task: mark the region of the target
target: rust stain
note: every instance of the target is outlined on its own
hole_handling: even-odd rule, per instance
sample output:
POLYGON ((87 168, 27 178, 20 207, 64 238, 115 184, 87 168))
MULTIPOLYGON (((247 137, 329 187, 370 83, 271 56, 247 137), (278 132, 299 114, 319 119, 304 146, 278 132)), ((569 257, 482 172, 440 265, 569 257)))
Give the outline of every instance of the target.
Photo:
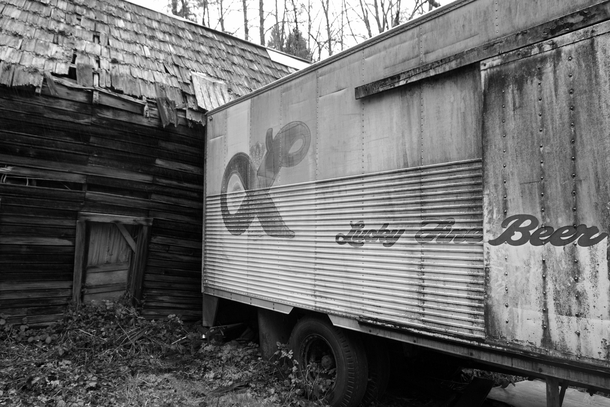
MULTIPOLYGON (((484 104, 486 123, 485 170, 490 208, 486 208, 486 230, 489 240, 497 237, 500 229, 495 225, 513 214, 528 213, 538 219, 548 233, 561 227, 565 229, 598 231, 602 234, 588 237, 595 244, 582 247, 575 242, 562 246, 543 245, 522 247, 520 252, 501 246, 487 248, 488 280, 486 310, 486 329, 490 340, 574 361, 608 361, 608 327, 610 299, 610 278, 608 274, 608 240, 602 235, 607 233, 610 205, 599 205, 598 200, 607 203, 609 191, 607 181, 609 168, 604 158, 599 165, 592 155, 605 154, 607 147, 602 135, 605 121, 597 118, 590 110, 607 102, 608 92, 602 92, 591 100, 589 89, 607 89, 607 82, 598 75, 608 63, 608 54, 599 50, 608 42, 607 35, 561 45, 547 41, 545 46, 495 58, 491 67, 484 71, 484 104)), ((570 29, 570 24, 585 24, 584 20, 576 18, 555 27, 558 31, 570 29)))

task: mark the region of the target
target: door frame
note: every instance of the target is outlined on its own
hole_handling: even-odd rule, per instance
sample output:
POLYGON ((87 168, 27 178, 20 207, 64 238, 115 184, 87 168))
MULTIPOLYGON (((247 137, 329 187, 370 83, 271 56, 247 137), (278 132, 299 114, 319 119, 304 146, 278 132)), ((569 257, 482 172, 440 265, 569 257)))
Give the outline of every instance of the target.
POLYGON ((83 274, 86 267, 87 255, 87 227, 89 222, 115 224, 134 252, 130 269, 128 280, 127 291, 133 300, 134 305, 140 303, 142 298, 143 276, 148 253, 148 244, 150 237, 153 218, 137 217, 121 215, 81 212, 78 216, 76 226, 72 299, 76 306, 82 305, 83 274), (125 229, 123 225, 131 225, 142 226, 135 241, 133 239, 125 229))

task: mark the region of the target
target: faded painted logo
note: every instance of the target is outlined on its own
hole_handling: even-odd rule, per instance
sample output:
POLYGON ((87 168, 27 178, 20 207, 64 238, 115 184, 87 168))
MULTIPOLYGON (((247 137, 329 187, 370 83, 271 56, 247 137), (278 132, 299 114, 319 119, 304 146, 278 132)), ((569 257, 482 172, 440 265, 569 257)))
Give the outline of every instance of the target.
POLYGON ((351 229, 347 234, 340 233, 336 235, 335 240, 339 245, 349 244, 354 247, 360 247, 367 243, 380 243, 385 247, 392 247, 405 231, 405 229, 388 229, 389 223, 385 223, 378 229, 365 229, 365 224, 362 220, 357 222, 350 222, 351 229))
POLYGON ((589 227, 583 224, 575 226, 565 226, 555 229, 549 226, 538 227, 540 223, 535 216, 523 214, 510 216, 503 221, 501 226, 506 230, 498 237, 489 241, 490 245, 497 246, 505 243, 512 246, 519 246, 528 243, 534 246, 541 246, 549 243, 554 246, 563 246, 575 242, 578 246, 585 247, 593 246, 609 236, 607 233, 600 233, 599 229, 595 226, 589 227))
POLYGON ((470 228, 464 228, 456 227, 456 220, 453 218, 447 218, 436 220, 430 220, 422 222, 420 230, 415 235, 415 240, 421 244, 431 243, 435 242, 440 244, 455 243, 480 243, 483 239, 482 229, 474 227, 470 228))
MULTIPOLYGON (((415 240, 421 244, 477 243, 482 241, 483 237, 481 228, 463 228, 455 227, 456 222, 454 218, 443 218, 445 219, 428 220, 421 222, 419 229, 414 236, 415 240)), ((373 228, 367 229, 364 221, 359 221, 355 222, 350 222, 351 230, 347 233, 338 233, 335 237, 335 241, 340 245, 348 244, 354 247, 360 247, 368 243, 380 243, 385 247, 392 247, 405 233, 406 229, 389 229, 389 223, 385 223, 378 229, 373 228)))
MULTIPOLYGON (((590 247, 609 237, 608 233, 603 233, 595 226, 589 227, 583 224, 575 226, 564 226, 556 229, 549 226, 538 227, 540 223, 536 217, 531 215, 521 214, 511 216, 505 219, 501 225, 505 230, 500 236, 489 241, 490 245, 497 246, 505 243, 512 246, 520 246, 529 243, 534 246, 541 246, 548 243, 554 246, 564 246, 573 242, 582 247, 590 247)), ((480 227, 464 228, 456 227, 456 221, 453 217, 435 220, 428 220, 421 222, 419 230, 414 235, 415 240, 420 244, 450 244, 479 243, 483 241, 483 232, 480 227)), ((350 222, 351 230, 347 233, 340 233, 335 236, 335 242, 341 245, 348 244, 354 247, 360 247, 368 243, 380 243, 387 247, 391 247, 405 234, 405 229, 389 229, 389 224, 385 223, 378 229, 366 229, 364 221, 350 222)))
POLYGON ((285 223, 270 195, 269 191, 282 167, 292 167, 298 165, 306 155, 310 147, 311 135, 309 128, 303 123, 296 121, 286 125, 273 137, 273 129, 267 129, 265 142, 267 150, 258 169, 255 169, 251 159, 246 153, 237 153, 230 160, 225 169, 222 180, 220 201, 222 217, 226 228, 232 235, 241 235, 249 228, 254 218, 258 218, 266 234, 275 237, 293 238, 295 234, 285 223), (227 200, 227 190, 230 179, 234 175, 238 177, 245 191, 245 196, 235 214, 230 212, 227 200))

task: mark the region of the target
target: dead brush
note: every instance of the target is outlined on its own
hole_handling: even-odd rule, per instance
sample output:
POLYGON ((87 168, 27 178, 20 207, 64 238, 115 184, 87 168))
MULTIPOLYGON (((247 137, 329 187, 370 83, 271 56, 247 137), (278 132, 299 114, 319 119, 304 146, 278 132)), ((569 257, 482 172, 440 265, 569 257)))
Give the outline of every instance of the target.
POLYGON ((314 375, 301 376, 289 350, 284 347, 284 361, 270 362, 262 358, 257 345, 253 343, 207 341, 202 339, 200 327, 186 325, 176 314, 159 320, 146 320, 127 304, 119 302, 86 305, 68 310, 62 320, 43 328, 31 328, 25 320, 18 324, 7 324, 7 318, 0 317, 5 322, 0 322, 0 405, 107 406, 125 406, 164 405, 229 407, 234 405, 299 407, 322 406, 322 401, 308 400, 304 396, 322 394, 321 383, 308 381, 314 375))
POLYGON ((280 378, 280 382, 283 386, 282 399, 283 405, 304 407, 305 406, 326 406, 324 399, 334 384, 333 369, 326 369, 318 364, 312 363, 301 370, 298 362, 294 357, 293 351, 285 344, 278 343, 277 344, 278 349, 274 354, 272 362, 275 369, 275 374, 280 378))
POLYGON ((39 397, 46 398, 50 395, 55 398, 88 401, 97 405, 112 388, 120 385, 135 372, 155 370, 155 362, 160 355, 192 353, 187 342, 181 339, 189 336, 189 330, 175 314, 162 321, 148 320, 140 317, 135 309, 122 302, 103 302, 70 308, 62 319, 46 327, 36 328, 30 327, 26 318, 18 324, 9 324, 6 315, 0 315, 0 395, 0 406, 4 400, 10 405, 28 404, 27 399, 35 405, 44 404, 39 397))

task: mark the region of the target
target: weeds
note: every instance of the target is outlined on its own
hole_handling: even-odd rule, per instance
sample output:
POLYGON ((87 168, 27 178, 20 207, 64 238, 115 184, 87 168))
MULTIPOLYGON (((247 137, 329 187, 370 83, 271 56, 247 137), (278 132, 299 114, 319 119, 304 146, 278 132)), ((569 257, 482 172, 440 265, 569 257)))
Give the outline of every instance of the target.
MULTIPOLYGON (((274 358, 270 361, 261 358, 257 344, 202 340, 202 327, 185 325, 177 315, 171 315, 161 320, 145 320, 131 307, 121 303, 106 302, 96 306, 88 305, 68 310, 62 320, 45 328, 34 329, 24 320, 19 324, 8 324, 6 316, 0 315, 0 406, 51 406, 55 407, 96 406, 138 407, 143 406, 228 407, 240 406, 263 407, 277 406, 288 407, 324 407, 324 396, 333 385, 335 371, 322 360, 317 364, 311 364, 302 372, 291 350, 280 344, 274 358)), ((419 405, 416 400, 402 398, 384 405, 419 405)), ((468 374, 483 374, 477 371, 468 374)))
MULTIPOLYGON (((105 302, 97 305, 86 305, 68 310, 62 320, 47 327, 36 329, 29 326, 26 319, 19 324, 8 324, 6 316, 0 314, 0 406, 174 406, 223 407, 243 405, 258 407, 277 406, 295 407, 320 406, 320 402, 312 402, 303 398, 306 386, 297 374, 296 364, 292 364, 288 372, 278 363, 261 359, 257 344, 232 342, 226 343, 202 340, 202 327, 187 326, 174 314, 162 320, 147 320, 139 316, 135 309, 122 303, 105 302)), ((292 354, 284 347, 285 357, 292 354)))
POLYGON ((20 324, 9 325, 1 315, 0 341, 3 345, 0 354, 0 405, 68 405, 108 405, 129 404, 115 389, 123 385, 134 372, 155 369, 151 362, 158 356, 175 352, 183 354, 190 350, 186 342, 180 343, 181 338, 189 338, 189 333, 177 317, 171 316, 165 321, 149 321, 139 317, 134 309, 118 303, 106 302, 96 306, 91 305, 69 310, 61 321, 42 329, 32 329, 25 320, 20 324))
POLYGON ((488 379, 493 381, 494 386, 499 386, 504 389, 510 385, 514 386, 518 382, 523 381, 529 379, 526 377, 520 376, 487 371, 482 370, 478 369, 462 369, 461 375, 463 380, 468 383, 472 378, 477 377, 488 379))
POLYGON ((276 372, 281 377, 285 390, 285 401, 289 401, 288 405, 295 405, 302 406, 306 405, 315 406, 325 406, 324 398, 334 385, 335 369, 322 367, 322 364, 314 363, 308 364, 304 369, 300 369, 298 361, 294 357, 293 351, 286 345, 278 342, 277 345, 278 349, 275 353, 274 364, 276 372), (309 404, 300 398, 306 396, 309 400, 309 404))

